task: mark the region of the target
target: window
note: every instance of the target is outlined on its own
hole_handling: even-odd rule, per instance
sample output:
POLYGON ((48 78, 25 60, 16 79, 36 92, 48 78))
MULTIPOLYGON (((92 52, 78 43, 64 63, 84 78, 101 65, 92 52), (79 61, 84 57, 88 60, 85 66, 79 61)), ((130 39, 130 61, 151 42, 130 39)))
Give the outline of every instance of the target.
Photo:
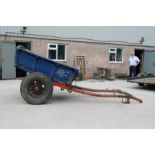
POLYGON ((110 48, 109 51, 109 61, 112 62, 123 62, 122 55, 122 49, 116 48, 110 48))
POLYGON ((48 47, 48 58, 54 60, 59 60, 64 61, 66 58, 66 53, 65 48, 66 50, 65 45, 53 44, 49 44, 48 47))

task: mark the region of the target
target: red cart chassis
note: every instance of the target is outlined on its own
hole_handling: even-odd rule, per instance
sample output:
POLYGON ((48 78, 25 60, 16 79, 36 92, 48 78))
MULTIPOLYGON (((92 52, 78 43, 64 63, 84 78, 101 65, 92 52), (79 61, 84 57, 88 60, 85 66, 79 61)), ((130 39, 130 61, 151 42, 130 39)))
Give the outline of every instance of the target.
POLYGON ((118 89, 93 89, 82 87, 77 86, 73 85, 66 84, 62 84, 58 82, 52 82, 52 85, 55 86, 60 87, 62 91, 63 90, 66 89, 69 93, 74 92, 91 96, 102 97, 115 97, 122 98, 122 103, 128 103, 126 104, 130 103, 130 99, 132 99, 138 101, 138 103, 142 103, 142 100, 128 93, 118 89))

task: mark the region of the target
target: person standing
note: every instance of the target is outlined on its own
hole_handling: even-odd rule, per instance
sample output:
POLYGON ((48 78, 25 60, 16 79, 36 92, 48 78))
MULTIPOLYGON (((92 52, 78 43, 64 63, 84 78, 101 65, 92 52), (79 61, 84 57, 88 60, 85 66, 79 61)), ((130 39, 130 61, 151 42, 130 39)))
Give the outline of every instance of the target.
POLYGON ((139 58, 133 54, 131 54, 131 57, 130 55, 128 62, 129 60, 129 75, 131 78, 136 77, 136 68, 137 66, 140 62, 139 58))

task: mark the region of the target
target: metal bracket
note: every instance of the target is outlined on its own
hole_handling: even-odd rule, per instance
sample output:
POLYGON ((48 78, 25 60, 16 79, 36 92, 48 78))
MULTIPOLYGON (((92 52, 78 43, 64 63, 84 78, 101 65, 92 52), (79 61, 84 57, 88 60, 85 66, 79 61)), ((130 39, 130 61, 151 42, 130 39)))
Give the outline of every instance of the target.
POLYGON ((121 103, 126 104, 130 104, 130 99, 127 97, 122 97, 122 99, 121 103))

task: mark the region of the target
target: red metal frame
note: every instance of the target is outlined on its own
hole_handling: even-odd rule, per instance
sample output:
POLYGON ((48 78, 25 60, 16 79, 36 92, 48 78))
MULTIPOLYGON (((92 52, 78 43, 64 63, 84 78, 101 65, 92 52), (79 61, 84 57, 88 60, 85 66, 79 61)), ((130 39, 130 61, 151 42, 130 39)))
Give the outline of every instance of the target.
POLYGON ((123 103, 130 103, 130 99, 132 99, 138 101, 140 103, 142 103, 142 100, 128 93, 118 89, 100 89, 102 90, 97 89, 93 89, 82 87, 77 86, 73 85, 66 84, 62 84, 58 82, 52 82, 53 86, 55 86, 59 87, 63 90, 65 89, 69 92, 73 92, 71 91, 76 92, 82 94, 93 96, 100 97, 117 97, 122 98, 122 104, 123 103), (123 99, 126 99, 125 102, 123 99), (104 94, 105 93, 107 94, 104 94))

